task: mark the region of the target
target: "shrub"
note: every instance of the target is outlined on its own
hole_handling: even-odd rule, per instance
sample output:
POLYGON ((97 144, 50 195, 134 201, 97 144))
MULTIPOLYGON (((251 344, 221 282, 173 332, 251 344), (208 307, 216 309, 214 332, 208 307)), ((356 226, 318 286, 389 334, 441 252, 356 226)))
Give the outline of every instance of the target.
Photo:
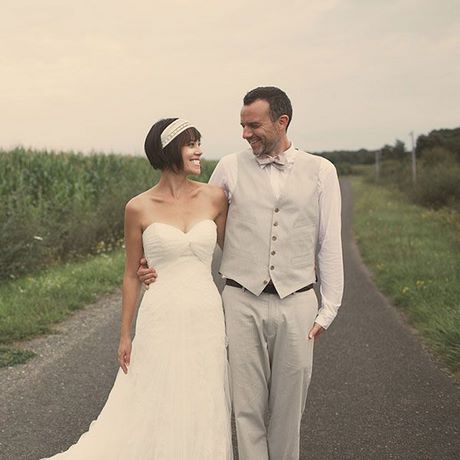
POLYGON ((447 206, 460 210, 460 163, 451 163, 447 162, 441 162, 432 166, 425 165, 420 169, 417 180, 417 184, 411 193, 413 200, 419 204, 431 208, 436 209, 447 206))

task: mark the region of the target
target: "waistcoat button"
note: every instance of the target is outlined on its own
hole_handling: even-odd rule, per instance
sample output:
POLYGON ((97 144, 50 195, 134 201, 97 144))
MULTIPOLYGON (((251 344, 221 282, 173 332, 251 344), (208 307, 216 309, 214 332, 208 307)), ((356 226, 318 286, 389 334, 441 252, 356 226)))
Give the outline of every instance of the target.
POLYGON ((272 236, 272 240, 275 241, 277 240, 277 237, 276 236, 272 236))
POLYGON ((270 265, 270 270, 274 270, 275 267, 272 265, 271 267, 270 265))
POLYGON ((278 222, 275 221, 273 225, 276 226, 278 226, 278 222))
POLYGON ((279 208, 275 208, 274 211, 276 213, 280 212, 279 211, 279 208))
POLYGON ((272 252, 271 250, 271 255, 275 255, 276 253, 277 252, 273 250, 272 252))

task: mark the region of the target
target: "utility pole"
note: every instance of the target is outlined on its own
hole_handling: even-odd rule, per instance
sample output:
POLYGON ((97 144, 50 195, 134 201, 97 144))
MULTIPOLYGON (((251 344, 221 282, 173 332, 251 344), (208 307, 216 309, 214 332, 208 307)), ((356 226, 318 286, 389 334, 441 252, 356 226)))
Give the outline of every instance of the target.
POLYGON ((414 132, 412 131, 408 134, 410 134, 412 141, 412 151, 411 155, 412 159, 412 180, 414 187, 416 184, 416 160, 415 151, 414 132))
POLYGON ((380 164, 381 150, 376 150, 375 153, 375 171, 376 181, 378 181, 380 176, 380 164))

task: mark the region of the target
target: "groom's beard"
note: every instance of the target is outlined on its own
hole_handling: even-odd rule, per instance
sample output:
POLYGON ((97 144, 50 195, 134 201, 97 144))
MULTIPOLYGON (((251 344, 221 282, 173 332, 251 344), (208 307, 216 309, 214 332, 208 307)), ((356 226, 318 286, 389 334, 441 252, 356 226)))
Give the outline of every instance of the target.
POLYGON ((249 140, 248 141, 255 156, 269 155, 269 156, 273 155, 276 150, 277 146, 279 145, 280 139, 268 140, 267 138, 263 139, 258 137, 254 137, 249 140))

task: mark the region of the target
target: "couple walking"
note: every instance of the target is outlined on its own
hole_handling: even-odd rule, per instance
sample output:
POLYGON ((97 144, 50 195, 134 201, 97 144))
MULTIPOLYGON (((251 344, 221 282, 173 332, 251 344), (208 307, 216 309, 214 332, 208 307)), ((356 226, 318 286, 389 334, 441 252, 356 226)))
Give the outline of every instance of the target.
POLYGON ((292 117, 291 103, 284 92, 274 87, 259 87, 246 94, 241 112, 241 127, 251 149, 224 157, 217 166, 207 186, 190 180, 186 176, 200 174, 200 132, 183 119, 163 119, 154 125, 146 138, 145 149, 151 165, 163 172, 158 184, 131 200, 126 206, 125 221, 126 263, 123 290, 123 308, 119 356, 120 370, 106 404, 97 419, 75 445, 54 459, 224 460, 232 458, 230 386, 236 425, 240 460, 283 460, 299 458, 299 430, 311 375, 314 339, 331 324, 341 303, 343 279, 340 227, 340 192, 335 168, 325 159, 297 150, 288 139, 287 130, 292 117), (223 250, 220 272, 227 280, 222 296, 225 314, 225 326, 221 300, 213 281, 210 267, 216 240, 223 250), (135 338, 131 342, 131 332, 141 281, 151 285, 144 295, 138 313, 135 338), (319 274, 322 300, 319 310, 313 288, 319 274), (144 255, 150 269, 138 264, 144 255))

